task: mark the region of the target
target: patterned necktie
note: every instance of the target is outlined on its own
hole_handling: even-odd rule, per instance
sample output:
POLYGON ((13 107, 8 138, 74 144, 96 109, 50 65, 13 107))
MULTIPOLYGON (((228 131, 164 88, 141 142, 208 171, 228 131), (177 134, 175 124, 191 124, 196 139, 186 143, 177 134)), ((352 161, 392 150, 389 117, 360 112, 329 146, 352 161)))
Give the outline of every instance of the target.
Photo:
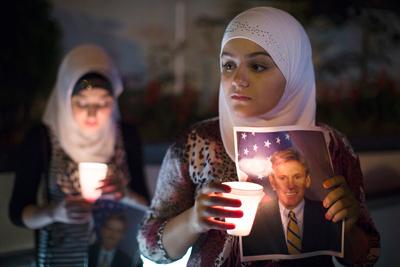
POLYGON ((293 211, 289 211, 288 217, 287 234, 287 243, 289 254, 297 254, 301 253, 301 240, 300 233, 295 214, 293 211))

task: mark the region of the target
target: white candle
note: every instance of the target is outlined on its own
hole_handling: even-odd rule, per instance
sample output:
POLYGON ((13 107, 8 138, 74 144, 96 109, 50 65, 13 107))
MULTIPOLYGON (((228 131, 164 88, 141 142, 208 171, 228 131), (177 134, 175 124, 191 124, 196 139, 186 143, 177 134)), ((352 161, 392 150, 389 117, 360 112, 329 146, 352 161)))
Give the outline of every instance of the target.
POLYGON ((228 234, 239 236, 245 236, 249 235, 251 230, 260 200, 262 199, 264 195, 263 186, 255 183, 245 182, 226 182, 222 183, 231 186, 231 193, 223 193, 224 197, 240 199, 242 204, 240 208, 235 208, 225 207, 226 209, 237 210, 243 210, 243 217, 239 218, 225 218, 225 221, 235 224, 235 228, 227 231, 228 234))
POLYGON ((106 178, 108 168, 106 164, 93 162, 83 162, 79 164, 79 172, 81 191, 82 196, 89 201, 93 202, 100 197, 102 192, 101 189, 95 189, 101 186, 100 181, 106 178))

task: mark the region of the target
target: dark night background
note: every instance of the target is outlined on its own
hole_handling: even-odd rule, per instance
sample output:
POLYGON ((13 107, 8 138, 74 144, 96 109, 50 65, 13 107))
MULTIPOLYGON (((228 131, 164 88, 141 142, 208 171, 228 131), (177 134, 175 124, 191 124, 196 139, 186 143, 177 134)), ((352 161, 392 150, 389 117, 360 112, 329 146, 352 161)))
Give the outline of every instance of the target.
MULTIPOLYGON (((317 83, 317 120, 332 125, 347 135, 355 149, 360 154, 366 177, 367 196, 371 199, 370 204, 376 215, 385 218, 387 209, 398 209, 400 186, 400 171, 397 164, 400 160, 400 55, 400 5, 395 1, 379 0, 353 1, 338 0, 321 1, 313 0, 285 1, 236 0, 202 1, 186 0, 186 37, 182 43, 174 44, 174 5, 180 1, 173 0, 141 1, 103 1, 22 0, 18 1, 3 1, 0 13, 1 37, 0 50, 0 172, 7 174, 13 171, 18 146, 27 130, 40 119, 56 76, 58 65, 66 51, 79 42, 88 41, 103 45, 116 60, 121 68, 126 90, 120 99, 121 119, 138 124, 145 146, 146 165, 158 165, 161 160, 166 147, 178 133, 196 121, 217 115, 218 77, 218 50, 224 27, 229 20, 240 11, 255 5, 272 5, 289 11, 305 26, 312 43, 317 83), (171 93, 175 78, 172 63, 183 53, 185 57, 184 85, 179 92, 171 93)), ((382 264, 394 264, 393 255, 383 260, 382 264)), ((383 219, 378 222, 384 225, 389 222, 383 219)), ((0 266, 5 257, 0 253, 0 266)), ((398 228, 394 235, 400 237, 398 228)), ((3 213, 7 205, 1 206, 3 213)), ((388 232, 385 237, 393 235, 388 232)))

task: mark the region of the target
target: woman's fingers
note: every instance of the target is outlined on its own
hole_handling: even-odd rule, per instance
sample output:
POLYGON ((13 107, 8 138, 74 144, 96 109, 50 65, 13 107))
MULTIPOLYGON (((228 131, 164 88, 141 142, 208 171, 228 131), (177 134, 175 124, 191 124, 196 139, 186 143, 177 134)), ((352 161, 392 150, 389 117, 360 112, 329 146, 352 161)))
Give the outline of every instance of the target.
POLYGON ((349 222, 355 222, 359 214, 360 207, 358 202, 349 188, 345 179, 343 176, 336 176, 331 178, 324 181, 323 186, 327 189, 331 189, 332 191, 328 193, 323 202, 324 207, 328 209, 325 215, 326 219, 331 220, 335 222, 346 219, 350 219, 349 222))
POLYGON ((204 205, 213 206, 217 206, 236 207, 240 207, 241 205, 241 201, 238 199, 224 197, 223 195, 210 194, 208 195, 203 195, 200 197, 200 201, 202 201, 204 205))
POLYGON ((230 186, 225 184, 220 183, 216 183, 212 182, 206 186, 201 189, 201 193, 205 194, 210 193, 229 193, 231 190, 230 186))
POLYGON ((212 217, 208 217, 203 220, 203 222, 204 226, 208 229, 225 230, 235 229, 235 225, 232 223, 228 223, 217 219, 212 217))
MULTIPOLYGON (((340 199, 340 201, 336 201, 332 206, 330 206, 326 213, 326 218, 329 220, 336 218, 336 222, 340 216, 336 214, 342 211, 341 215, 343 212, 343 210, 346 210, 351 207, 353 203, 352 202, 351 198, 347 197, 347 198, 340 199)), ((344 212, 347 214, 347 211, 344 212)))
POLYGON ((228 193, 232 190, 228 185, 215 183, 210 183, 200 191, 196 198, 196 201, 194 207, 194 222, 202 232, 212 229, 223 230, 232 229, 236 226, 231 223, 224 222, 223 218, 239 218, 243 216, 243 211, 233 208, 239 208, 242 202, 238 199, 224 197, 223 193, 228 193))
POLYGON ((342 176, 335 176, 325 180, 323 184, 324 188, 329 189, 340 185, 346 183, 345 178, 342 176))
POLYGON ((119 192, 120 188, 120 186, 112 184, 108 185, 100 187, 101 191, 102 189, 102 194, 109 194, 117 192, 119 192))
POLYGON ((323 204, 325 208, 329 208, 330 206, 340 199, 341 199, 347 195, 348 193, 344 187, 342 186, 340 186, 328 193, 323 202, 323 204))
POLYGON ((55 222, 59 222, 76 224, 85 223, 89 221, 91 217, 92 204, 81 197, 71 196, 67 196, 64 200, 53 205, 52 215, 55 222))
POLYGON ((234 210, 226 209, 222 207, 211 207, 209 206, 204 209, 203 214, 206 217, 228 218, 241 218, 243 215, 243 211, 239 210, 234 210))
POLYGON ((113 194, 116 199, 119 199, 125 196, 126 191, 127 181, 126 179, 117 178, 113 176, 110 176, 103 180, 102 179, 102 184, 98 189, 102 190, 102 194, 104 195, 108 195, 113 194))
POLYGON ((348 219, 356 218, 356 217, 358 214, 358 208, 355 206, 350 206, 347 208, 339 210, 341 211, 336 212, 332 219, 333 222, 337 222, 341 220, 348 219))

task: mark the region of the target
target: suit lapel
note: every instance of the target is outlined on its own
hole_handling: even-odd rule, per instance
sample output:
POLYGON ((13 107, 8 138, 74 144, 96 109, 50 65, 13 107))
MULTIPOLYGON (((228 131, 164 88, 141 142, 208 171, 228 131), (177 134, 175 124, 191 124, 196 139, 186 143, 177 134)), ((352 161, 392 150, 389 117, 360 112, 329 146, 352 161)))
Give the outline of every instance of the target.
POLYGON ((274 218, 273 221, 275 225, 274 229, 280 229, 280 232, 279 230, 274 232, 274 236, 276 241, 279 246, 279 251, 281 251, 285 254, 288 254, 288 252, 285 235, 284 233, 285 229, 284 229, 280 213, 278 201, 277 199, 272 200, 274 201, 272 212, 272 218, 274 218))
POLYGON ((315 212, 316 212, 313 208, 312 204, 306 197, 305 199, 304 213, 303 220, 303 228, 302 247, 302 251, 309 251, 313 249, 314 249, 315 240, 317 239, 320 234, 318 232, 320 228, 320 225, 318 225, 318 221, 312 218, 316 216, 315 212))

